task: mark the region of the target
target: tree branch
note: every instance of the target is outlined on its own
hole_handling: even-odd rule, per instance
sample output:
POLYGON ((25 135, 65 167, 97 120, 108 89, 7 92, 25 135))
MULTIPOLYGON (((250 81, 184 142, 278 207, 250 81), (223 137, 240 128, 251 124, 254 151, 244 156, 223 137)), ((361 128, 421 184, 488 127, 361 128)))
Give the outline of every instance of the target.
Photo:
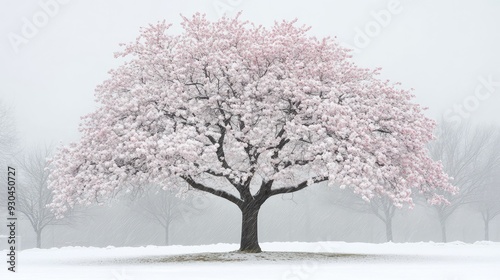
MULTIPOLYGON (((276 194, 292 193, 303 189, 309 186, 308 183, 309 180, 306 180, 293 187, 286 187, 282 188, 274 189, 269 192, 269 196, 278 195, 276 194)), ((320 176, 321 177, 316 177, 312 178, 313 183, 317 183, 322 182, 328 180, 328 178, 320 176)))
POLYGON ((182 176, 180 177, 184 180, 192 187, 199 190, 204 191, 228 200, 234 203, 239 207, 242 205, 243 201, 242 201, 236 197, 222 190, 217 190, 206 186, 200 183, 195 182, 190 176, 182 176))

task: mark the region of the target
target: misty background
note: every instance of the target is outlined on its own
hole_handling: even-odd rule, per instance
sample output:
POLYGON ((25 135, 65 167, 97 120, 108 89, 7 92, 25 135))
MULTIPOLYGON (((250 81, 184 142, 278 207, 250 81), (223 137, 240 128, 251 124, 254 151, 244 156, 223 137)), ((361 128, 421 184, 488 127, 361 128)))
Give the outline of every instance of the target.
MULTIPOLYGON (((0 14, 0 137, 2 166, 9 164, 19 170, 18 186, 26 191, 19 195, 26 207, 19 233, 22 248, 36 247, 38 230, 41 247, 66 246, 135 246, 177 244, 237 243, 240 237, 241 219, 239 209, 225 201, 207 194, 189 194, 182 200, 155 187, 146 193, 125 194, 108 203, 75 210, 73 215, 64 220, 56 220, 40 208, 51 195, 44 190, 44 160, 58 145, 78 141, 80 117, 95 110, 93 89, 108 77, 107 72, 122 62, 113 57, 114 52, 120 50, 119 44, 135 40, 141 27, 162 20, 173 24, 171 32, 180 32, 181 14, 187 16, 197 12, 205 13, 210 20, 224 15, 234 16, 241 10, 243 19, 266 26, 283 19, 298 19, 298 24, 311 26, 310 35, 336 37, 342 44, 353 49, 353 59, 362 67, 382 67, 382 77, 414 89, 415 101, 428 109, 426 115, 437 120, 441 131, 436 132, 438 139, 430 148, 434 159, 440 159, 463 192, 446 209, 438 209, 416 198, 414 209, 394 209, 384 201, 365 202, 345 191, 320 184, 295 193, 271 198, 263 207, 259 216, 259 241, 310 241, 327 240, 357 242, 382 242, 455 241, 472 242, 485 239, 500 241, 500 216, 495 215, 486 223, 486 213, 500 213, 499 143, 500 109, 500 1, 473 1, 300 1, 223 0, 193 1, 65 1, 59 0, 23 1, 2 0, 0 14), (393 231, 390 239, 387 228, 393 231), (442 143, 455 143, 451 147, 442 143)), ((7 211, 2 207, 0 218, 5 221, 7 211)), ((2 184, 1 198, 5 197, 5 183, 2 184)), ((7 242, 0 241, 2 250, 7 242)), ((7 234, 3 226, 0 235, 7 234)))

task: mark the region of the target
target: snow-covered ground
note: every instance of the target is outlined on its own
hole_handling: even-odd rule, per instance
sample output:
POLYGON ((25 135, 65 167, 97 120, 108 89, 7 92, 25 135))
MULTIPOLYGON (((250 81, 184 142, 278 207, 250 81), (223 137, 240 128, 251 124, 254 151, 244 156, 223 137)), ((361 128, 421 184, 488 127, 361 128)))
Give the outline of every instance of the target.
MULTIPOLYGON (((393 243, 377 244, 332 242, 305 243, 301 242, 275 242, 261 244, 262 249, 267 252, 260 254, 242 254, 234 252, 239 246, 235 244, 222 244, 198 246, 162 246, 107 248, 68 247, 57 249, 30 249, 19 252, 17 273, 8 272, 5 262, 0 272, 0 279, 113 279, 117 280, 162 279, 267 279, 284 280, 329 279, 371 279, 433 279, 448 280, 471 279, 477 280, 500 279, 500 243, 490 242, 479 242, 472 244, 457 242, 444 244, 440 243, 411 243, 397 244, 393 243)), ((3 256, 8 252, 2 251, 3 256)))

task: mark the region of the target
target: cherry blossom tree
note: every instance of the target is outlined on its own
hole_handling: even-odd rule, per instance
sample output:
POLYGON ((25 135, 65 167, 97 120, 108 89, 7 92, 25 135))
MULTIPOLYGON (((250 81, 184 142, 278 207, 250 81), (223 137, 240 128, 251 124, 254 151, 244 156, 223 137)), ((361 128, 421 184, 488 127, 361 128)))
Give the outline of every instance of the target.
POLYGON ((309 27, 298 27, 295 21, 281 21, 268 29, 236 18, 224 18, 211 22, 203 15, 197 14, 190 18, 183 18, 181 35, 168 35, 169 24, 161 22, 142 29, 137 41, 127 44, 115 55, 125 61, 122 66, 110 72, 111 77, 96 89, 96 98, 100 105, 97 110, 84 118, 80 128, 82 135, 81 141, 62 148, 52 160, 54 170, 50 177, 50 187, 54 193, 53 207, 59 216, 76 204, 87 204, 107 198, 138 183, 153 182, 171 189, 192 189, 207 192, 232 202, 242 211, 241 251, 260 252, 257 233, 257 219, 260 207, 272 196, 295 192, 323 181, 349 188, 366 200, 378 195, 386 196, 397 206, 407 203, 412 204, 412 190, 424 194, 432 204, 443 201, 443 196, 435 194, 436 190, 455 191, 439 163, 429 157, 425 146, 433 137, 434 122, 423 115, 421 107, 411 101, 413 94, 397 85, 378 78, 379 69, 371 70, 358 67, 351 61, 349 51, 330 38, 319 39, 308 35, 309 27))

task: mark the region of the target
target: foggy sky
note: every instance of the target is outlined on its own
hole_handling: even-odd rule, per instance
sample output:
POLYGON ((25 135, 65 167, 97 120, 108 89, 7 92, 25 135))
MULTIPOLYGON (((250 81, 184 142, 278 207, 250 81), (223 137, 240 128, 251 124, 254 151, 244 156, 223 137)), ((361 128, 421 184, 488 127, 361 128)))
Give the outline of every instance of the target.
POLYGON ((426 113, 434 119, 448 113, 448 118, 457 116, 454 108, 470 102, 466 118, 478 122, 500 122, 500 84, 487 90, 482 81, 490 79, 500 82, 500 2, 495 0, 483 1, 358 1, 274 1, 252 0, 144 1, 82 1, 74 0, 45 12, 40 3, 47 3, 51 0, 33 1, 2 0, 0 12, 0 99, 14 110, 19 137, 26 145, 78 141, 78 126, 81 116, 92 112, 96 105, 94 101, 94 88, 108 77, 106 72, 120 64, 113 57, 113 52, 120 50, 119 43, 133 41, 138 35, 139 27, 162 20, 173 23, 173 32, 180 32, 180 14, 190 16, 196 12, 206 13, 209 18, 216 19, 224 8, 231 17, 241 10, 243 19, 268 26, 276 20, 298 18, 298 23, 312 26, 311 35, 336 37, 341 42, 359 49, 353 57, 363 67, 383 67, 383 78, 403 83, 404 88, 414 88, 417 102, 430 109, 426 113), (31 38, 26 38, 22 32, 28 22, 38 21, 39 25, 31 38), (359 31, 371 28, 372 36, 365 37, 363 47, 359 43, 359 31), (377 24, 376 18, 383 14, 382 10, 389 11, 391 18, 377 24), (15 36, 23 36, 26 41, 16 47, 11 42, 15 36), (397 7, 397 13, 391 13, 387 5, 397 7), (480 100, 473 104, 479 86, 480 100), (43 12, 49 20, 44 24, 43 12))

